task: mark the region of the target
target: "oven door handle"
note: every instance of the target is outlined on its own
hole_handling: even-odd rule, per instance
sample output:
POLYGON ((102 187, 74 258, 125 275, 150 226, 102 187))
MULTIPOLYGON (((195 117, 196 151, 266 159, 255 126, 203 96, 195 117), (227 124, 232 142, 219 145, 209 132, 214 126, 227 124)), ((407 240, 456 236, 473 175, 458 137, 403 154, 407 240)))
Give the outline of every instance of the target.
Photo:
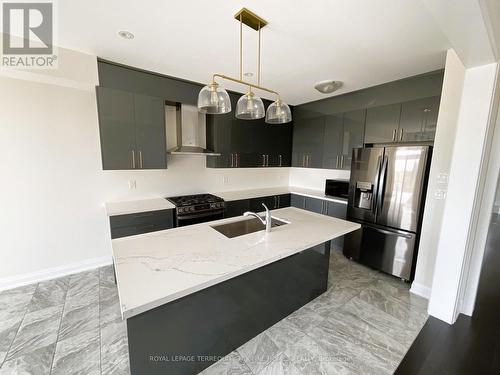
POLYGON ((178 221, 182 220, 186 220, 196 218, 200 218, 210 216, 214 216, 220 214, 224 212, 224 209, 220 209, 222 210, 204 212, 202 213, 195 213, 187 215, 177 215, 177 219, 178 221))

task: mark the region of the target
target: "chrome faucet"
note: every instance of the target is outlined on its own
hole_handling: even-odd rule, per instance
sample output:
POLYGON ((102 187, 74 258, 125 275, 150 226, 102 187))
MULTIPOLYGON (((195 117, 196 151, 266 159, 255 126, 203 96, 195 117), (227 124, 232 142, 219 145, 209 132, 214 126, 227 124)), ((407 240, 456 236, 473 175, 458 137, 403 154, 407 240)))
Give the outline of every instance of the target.
POLYGON ((270 232, 271 230, 272 219, 270 211, 267 206, 263 203, 262 202, 262 206, 265 208, 266 212, 265 218, 263 218, 257 214, 253 212, 248 211, 243 214, 243 216, 253 216, 257 218, 264 224, 266 228, 266 232, 270 232))

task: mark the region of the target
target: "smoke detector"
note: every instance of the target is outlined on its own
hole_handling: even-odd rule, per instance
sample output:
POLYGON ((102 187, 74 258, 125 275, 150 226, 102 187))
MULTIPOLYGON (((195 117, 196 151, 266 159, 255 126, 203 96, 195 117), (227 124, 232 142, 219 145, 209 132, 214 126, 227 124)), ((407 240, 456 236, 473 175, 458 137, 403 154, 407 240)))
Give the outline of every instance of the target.
POLYGON ((314 86, 315 89, 324 94, 328 94, 333 92, 340 88, 343 84, 341 81, 329 80, 325 80, 317 83, 314 86))

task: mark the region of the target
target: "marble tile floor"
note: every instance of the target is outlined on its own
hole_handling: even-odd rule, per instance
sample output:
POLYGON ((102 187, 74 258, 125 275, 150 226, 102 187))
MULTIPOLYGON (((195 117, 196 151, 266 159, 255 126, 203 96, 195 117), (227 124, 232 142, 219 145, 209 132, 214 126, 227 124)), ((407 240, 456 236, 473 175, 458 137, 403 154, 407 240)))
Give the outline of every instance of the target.
MULTIPOLYGON (((261 375, 298 374, 392 374, 402 359, 427 318, 425 300, 409 293, 409 285, 399 280, 349 261, 339 251, 332 251, 328 291, 256 337, 204 371, 202 375, 237 374, 261 375)), ((0 374, 35 374, 86 374, 129 374, 126 327, 120 316, 117 291, 110 266, 99 269, 6 291, 0 293, 0 374)))

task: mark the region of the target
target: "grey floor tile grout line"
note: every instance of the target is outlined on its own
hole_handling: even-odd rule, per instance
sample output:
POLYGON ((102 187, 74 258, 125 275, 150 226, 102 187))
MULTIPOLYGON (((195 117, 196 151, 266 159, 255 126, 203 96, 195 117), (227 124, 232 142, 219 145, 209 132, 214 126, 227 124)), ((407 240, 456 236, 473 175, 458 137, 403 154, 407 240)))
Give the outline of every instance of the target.
POLYGON ((71 285, 70 280, 71 282, 71 276, 68 280, 68 286, 65 292, 64 299, 63 307, 60 313, 60 317, 59 326, 58 328, 56 340, 54 344, 54 348, 53 352, 51 365, 49 373, 49 375, 51 375, 54 367, 54 362, 56 351, 59 341, 59 335, 61 327, 64 314, 64 312, 67 300, 67 296, 69 289, 71 285))
POLYGON ((0 365, 0 369, 2 367, 7 360, 10 351, 15 340, 16 339, 21 327, 24 320, 28 312, 29 307, 31 303, 40 284, 41 283, 37 283, 29 302, 27 304, 24 310, 24 312, 23 316, 20 321, 13 339, 11 340, 10 344, 3 361, 0 365))

